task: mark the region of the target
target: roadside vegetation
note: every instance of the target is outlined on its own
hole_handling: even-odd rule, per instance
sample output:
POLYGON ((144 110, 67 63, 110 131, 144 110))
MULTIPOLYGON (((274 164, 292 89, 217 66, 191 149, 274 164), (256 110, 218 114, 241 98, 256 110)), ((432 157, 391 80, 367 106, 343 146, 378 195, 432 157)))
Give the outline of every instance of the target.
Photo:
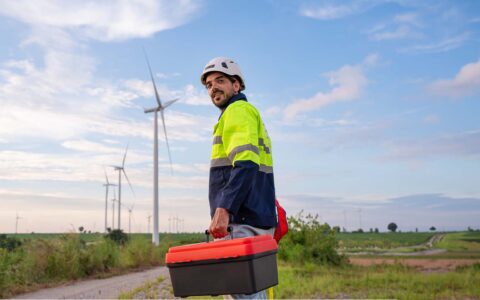
POLYGON ((87 242, 83 237, 89 234, 66 234, 47 238, 21 239, 3 236, 0 251, 0 298, 5 298, 40 287, 53 285, 86 277, 97 277, 108 276, 121 273, 131 269, 152 267, 164 264, 164 256, 170 246, 193 242, 196 235, 184 235, 185 241, 178 237, 174 238, 168 235, 162 235, 160 247, 154 247, 146 235, 134 235, 129 237, 121 232, 112 231, 107 236, 97 235, 95 239, 90 237, 87 242))

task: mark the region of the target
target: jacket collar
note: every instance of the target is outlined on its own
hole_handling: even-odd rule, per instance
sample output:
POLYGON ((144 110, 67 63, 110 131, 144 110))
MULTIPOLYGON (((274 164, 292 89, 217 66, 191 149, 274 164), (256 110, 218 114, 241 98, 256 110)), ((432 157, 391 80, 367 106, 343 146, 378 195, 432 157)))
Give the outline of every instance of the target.
POLYGON ((227 107, 234 102, 241 100, 247 101, 247 100, 246 96, 242 93, 239 92, 238 94, 234 95, 229 99, 227 103, 227 107))
POLYGON ((228 107, 228 106, 237 101, 244 101, 248 102, 247 97, 246 98, 245 94, 239 92, 238 94, 234 95, 228 100, 226 105, 224 109, 222 111, 219 117, 219 120, 223 113, 228 107))

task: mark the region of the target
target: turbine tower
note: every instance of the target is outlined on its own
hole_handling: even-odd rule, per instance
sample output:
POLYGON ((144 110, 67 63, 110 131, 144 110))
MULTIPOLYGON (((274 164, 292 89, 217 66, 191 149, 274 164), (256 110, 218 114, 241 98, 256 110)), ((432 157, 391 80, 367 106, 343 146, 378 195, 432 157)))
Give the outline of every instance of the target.
POLYGON ((105 232, 107 232, 108 225, 107 222, 108 203, 108 197, 109 187, 112 186, 112 187, 116 186, 115 184, 111 184, 108 179, 108 177, 105 170, 104 169, 105 175, 106 183, 102 185, 106 187, 105 204, 105 232))
POLYGON ((159 211, 158 188, 158 111, 161 117, 163 126, 169 159, 171 171, 171 174, 173 174, 173 170, 171 157, 165 123, 164 114, 164 110, 179 99, 176 99, 169 101, 162 105, 156 86, 153 76, 149 61, 146 53, 144 53, 150 74, 151 79, 154 90, 157 106, 149 109, 144 109, 144 113, 154 113, 154 180, 154 201, 153 230, 152 241, 157 247, 159 244, 159 211))
POLYGON ((115 228, 114 226, 115 222, 115 202, 117 201, 116 198, 115 189, 112 191, 114 192, 114 196, 112 200, 111 198, 112 204, 112 226, 111 230, 113 231, 115 228))
POLYGON ((126 173, 124 168, 125 164, 125 161, 128 150, 128 146, 127 144, 123 158, 121 166, 117 166, 113 165, 111 166, 116 170, 114 171, 118 171, 118 228, 120 231, 121 227, 121 185, 122 171, 128 183, 133 194, 134 196, 135 194, 132 187, 132 186, 126 173))
POLYGON ((148 221, 147 233, 150 233, 150 221, 152 216, 150 215, 147 217, 148 221))
POLYGON ((16 219, 15 230, 15 234, 19 233, 18 232, 18 220, 22 218, 20 217, 19 216, 17 211, 16 215, 16 219))
POLYGON ((128 208, 129 216, 129 234, 131 234, 131 217, 134 205, 132 205, 128 208))

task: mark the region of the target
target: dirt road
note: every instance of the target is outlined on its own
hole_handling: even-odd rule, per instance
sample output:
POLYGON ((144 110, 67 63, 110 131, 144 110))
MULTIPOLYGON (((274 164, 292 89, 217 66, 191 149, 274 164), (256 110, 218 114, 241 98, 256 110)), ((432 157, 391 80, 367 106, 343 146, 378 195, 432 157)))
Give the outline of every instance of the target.
POLYGON ((19 295, 13 298, 15 299, 118 299, 118 297, 121 293, 130 291, 145 284, 144 282, 153 281, 160 276, 166 277, 165 278, 166 283, 170 281, 167 267, 159 267, 145 271, 132 273, 113 277, 105 279, 95 279, 76 282, 71 284, 58 287, 45 289, 35 292, 19 295))

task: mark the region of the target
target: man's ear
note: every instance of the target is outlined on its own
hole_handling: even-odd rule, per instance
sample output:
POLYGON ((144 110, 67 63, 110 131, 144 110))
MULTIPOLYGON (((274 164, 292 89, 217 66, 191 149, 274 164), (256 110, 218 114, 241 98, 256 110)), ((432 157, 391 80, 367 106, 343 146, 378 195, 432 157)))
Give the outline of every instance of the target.
POLYGON ((239 91, 240 93, 240 88, 241 88, 240 84, 238 80, 235 80, 233 83, 234 92, 237 94, 239 91))

